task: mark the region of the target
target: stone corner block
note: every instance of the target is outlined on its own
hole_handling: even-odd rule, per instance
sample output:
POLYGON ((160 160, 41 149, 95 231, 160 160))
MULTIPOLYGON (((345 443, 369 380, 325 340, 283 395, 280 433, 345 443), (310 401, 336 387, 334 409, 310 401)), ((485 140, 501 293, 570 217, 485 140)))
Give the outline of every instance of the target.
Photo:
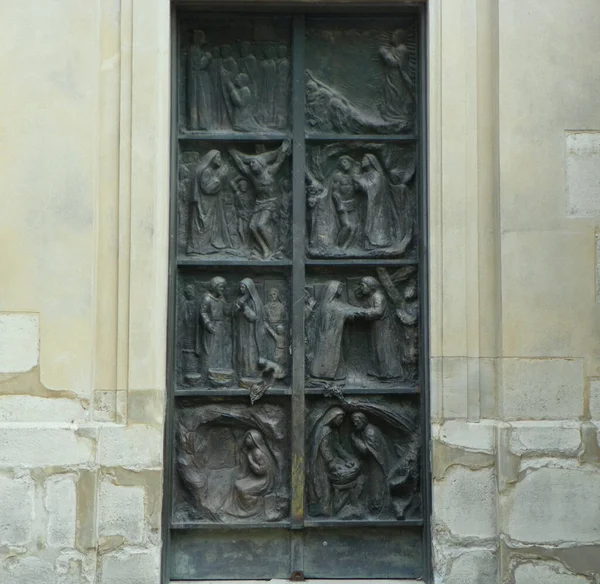
POLYGON ((0 373, 15 373, 29 371, 39 363, 39 315, 32 313, 0 313, 0 373))
POLYGON ((494 433, 495 423, 492 421, 484 421, 476 423, 468 422, 460 420, 450 420, 436 428, 437 438, 442 442, 451 446, 472 451, 489 453, 493 453, 494 449, 494 433))
POLYGON ((145 551, 132 550, 125 548, 118 551, 107 554, 101 557, 98 584, 160 584, 160 549, 155 548, 145 551))
POLYGON ((163 444, 163 431, 144 425, 133 425, 129 426, 103 426, 100 430, 97 458, 98 464, 107 467, 148 468, 154 468, 162 466, 163 444))
POLYGON ((145 522, 145 493, 142 487, 116 485, 107 480, 103 480, 100 485, 99 500, 99 537, 121 536, 126 543, 140 544, 144 540, 145 522))
POLYGON ((33 524, 35 516, 34 499, 35 495, 34 484, 30 477, 12 477, 0 475, 0 546, 19 546, 28 544, 31 540, 33 524))
POLYGON ((576 218, 600 218, 600 132, 566 132, 566 187, 568 216, 576 218))
POLYGON ((75 544, 77 513, 76 475, 55 475, 45 481, 45 505, 48 516, 47 533, 47 543, 49 547, 58 548, 73 548, 75 544))

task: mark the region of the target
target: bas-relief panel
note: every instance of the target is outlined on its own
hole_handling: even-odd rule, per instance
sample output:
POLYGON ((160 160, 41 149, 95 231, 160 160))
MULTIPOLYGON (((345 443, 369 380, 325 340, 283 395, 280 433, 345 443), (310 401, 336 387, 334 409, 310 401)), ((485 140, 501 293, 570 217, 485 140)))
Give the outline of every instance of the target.
POLYGON ((416 163, 416 150, 414 146, 402 146, 386 143, 350 142, 336 142, 321 146, 314 145, 308 148, 306 177, 308 250, 309 256, 317 258, 370 257, 378 258, 401 257, 416 259, 416 229, 417 197, 415 185, 416 163))
POLYGON ((178 184, 178 254, 193 257, 271 259, 280 259, 289 255, 292 199, 290 173, 290 142, 284 141, 277 146, 262 144, 202 143, 195 146, 187 145, 180 153, 178 184))
POLYGON ((174 512, 174 521, 179 523, 200 522, 220 523, 243 522, 275 522, 287 517, 289 505, 289 417, 286 406, 271 402, 254 405, 227 402, 222 404, 214 403, 206 405, 182 404, 176 412, 176 466, 174 512))
POLYGON ((289 112, 291 69, 290 42, 290 19, 282 17, 247 17, 243 19, 216 16, 205 16, 197 21, 189 19, 182 33, 181 44, 180 77, 183 85, 180 102, 180 126, 185 131, 231 131, 242 132, 281 131, 289 128, 289 112))
POLYGON ((413 519, 422 517, 420 487, 420 431, 418 406, 410 400, 393 400, 378 398, 344 398, 340 400, 310 400, 307 415, 307 469, 308 515, 313 518, 345 520, 370 519, 390 520, 413 519))
POLYGON ((212 277, 191 272, 180 276, 177 301, 178 337, 177 385, 181 389, 196 389, 243 388, 250 389, 253 402, 258 399, 271 387, 287 387, 290 362, 289 345, 289 288, 287 278, 282 275, 261 275, 249 271, 245 277, 242 269, 235 274, 223 272, 212 277))
POLYGON ((305 294, 306 354, 307 386, 329 388, 390 388, 397 384, 416 384, 418 376, 419 334, 419 310, 416 267, 409 266, 393 270, 382 268, 374 270, 341 270, 336 273, 317 271, 309 272, 305 294))
POLYGON ((317 133, 375 134, 395 134, 415 131, 415 118, 417 98, 417 39, 416 24, 413 19, 351 19, 340 17, 334 24, 331 20, 315 18, 307 21, 306 56, 306 115, 308 128, 317 133))

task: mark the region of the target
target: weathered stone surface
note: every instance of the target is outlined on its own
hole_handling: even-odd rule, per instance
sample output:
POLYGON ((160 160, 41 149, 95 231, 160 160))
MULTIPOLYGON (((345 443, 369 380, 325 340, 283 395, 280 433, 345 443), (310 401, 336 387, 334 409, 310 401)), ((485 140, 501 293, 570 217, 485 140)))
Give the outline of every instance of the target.
POLYGON ((0 313, 0 373, 12 373, 28 371, 37 365, 39 360, 39 318, 37 314, 0 313))
POLYGON ((0 545, 15 546, 27 544, 31 539, 34 517, 34 483, 28 476, 18 477, 0 476, 0 545))
POLYGON ((75 482, 76 478, 74 475, 58 475, 45 480, 45 505, 48 516, 47 533, 47 546, 61 548, 72 548, 75 544, 77 499, 75 482))
POLYGON ((0 426, 0 466, 7 467, 37 467, 83 465, 92 462, 94 454, 94 442, 91 438, 80 435, 76 427, 56 424, 49 427, 45 426, 27 426, 4 424, 0 426))
POLYGON ((452 561, 449 574, 444 580, 443 584, 491 584, 497 581, 497 561, 495 553, 488 551, 481 551, 477 551, 467 552, 460 555, 452 561))
POLYGON ((600 421, 600 379, 595 378, 590 380, 589 384, 590 398, 590 413, 592 420, 600 421))
POLYGON ((135 544, 141 543, 144 536, 145 513, 144 498, 144 489, 140 487, 127 487, 114 485, 107 480, 101 482, 99 497, 99 537, 121 536, 125 542, 135 544))
POLYGON ((575 455, 581 445, 581 434, 579 422, 514 422, 511 424, 510 449, 514 454, 523 455, 534 453, 539 453, 555 455, 575 455))
POLYGON ((571 419, 577 419, 582 415, 584 387, 583 364, 581 360, 569 359, 503 359, 503 405, 504 419, 510 420, 571 419))
POLYGON ((137 551, 125 549, 103 556, 100 561, 100 574, 98 584, 158 584, 159 580, 160 551, 152 548, 147 551, 137 551))
POLYGON ((434 524, 444 524, 454 536, 469 538, 471 537, 484 538, 494 537, 496 528, 495 489, 495 478, 493 469, 485 469, 474 471, 461 466, 450 467, 443 480, 434 483, 433 497, 434 501, 434 524))
POLYGON ((600 487, 600 472, 591 470, 577 470, 573 468, 540 468, 529 472, 514 487, 502 503, 502 509, 505 516, 505 532, 514 540, 529 543, 553 543, 566 542, 595 543, 600 542, 600 512, 596 503, 600 487))
POLYGON ((75 584, 74 580, 66 581, 57 575, 52 562, 33 556, 27 556, 25 557, 12 557, 4 561, 0 566, 0 581, 3 584, 48 584, 75 584))
POLYGON ((592 218, 600 216, 600 132, 567 132, 566 137, 566 187, 568 210, 568 214, 573 217, 592 218))
POLYGON ((141 425, 135 425, 126 427, 106 426, 100 429, 97 459, 100 465, 109 467, 114 466, 151 468, 160 466, 162 458, 162 450, 163 436, 160 430, 141 425))
POLYGON ((456 420, 452 420, 446 422, 439 427, 439 438, 441 442, 464 449, 489 453, 492 453, 494 448, 494 422, 484 422, 474 423, 456 420))
POLYGON ((78 399, 49 398, 25 395, 5 395, 0 397, 0 422, 27 422, 31 423, 38 422, 79 422, 85 420, 87 411, 78 399))
POLYGON ((517 566, 514 572, 514 580, 515 584, 591 584, 591 580, 584 576, 569 573, 560 562, 546 562, 536 561, 521 564, 517 566))

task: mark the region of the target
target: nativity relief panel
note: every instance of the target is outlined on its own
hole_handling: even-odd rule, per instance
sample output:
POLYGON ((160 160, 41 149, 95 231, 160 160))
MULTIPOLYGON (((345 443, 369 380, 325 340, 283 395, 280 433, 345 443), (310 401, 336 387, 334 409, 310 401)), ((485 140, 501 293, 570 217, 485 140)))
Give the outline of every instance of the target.
POLYGON ((287 387, 290 367, 289 334, 289 295, 287 282, 284 277, 232 275, 225 273, 211 277, 186 274, 180 278, 177 310, 179 331, 178 342, 178 386, 182 389, 250 389, 252 401, 256 401, 271 387, 287 387))
POLYGON ((286 131, 289 127, 289 112, 291 73, 290 34, 290 20, 285 18, 248 18, 243 20, 215 17, 202 19, 195 28, 191 22, 182 35, 182 66, 180 72, 185 90, 180 93, 181 125, 184 131, 205 131, 214 132, 227 131, 259 133, 269 131, 286 131))
POLYGON ((417 86, 417 34, 414 21, 398 19, 370 21, 340 18, 334 26, 330 20, 314 18, 307 25, 306 54, 306 117, 309 130, 315 133, 366 134, 389 134, 410 133, 415 131, 418 93, 417 86))
POLYGON ((412 146, 401 146, 385 143, 353 142, 336 142, 322 146, 312 146, 308 148, 306 181, 308 256, 316 258, 371 257, 375 258, 414 257, 417 251, 414 241, 417 235, 416 226, 417 209, 415 184, 416 164, 416 149, 412 146))
POLYGON ((306 368, 308 387, 338 388, 388 388, 398 386, 415 386, 418 379, 418 300, 415 268, 409 266, 393 270, 382 268, 373 271, 363 270, 364 275, 359 275, 356 270, 330 275, 310 275, 305 292, 306 368))
POLYGON ((178 409, 176 419, 176 439, 174 520, 179 523, 194 523, 277 522, 287 517, 289 510, 289 415, 285 407, 272 403, 263 403, 252 406, 235 402, 226 404, 183 405, 178 409))
POLYGON ((327 400, 311 401, 307 419, 307 478, 308 516, 317 519, 358 520, 395 520, 421 518, 420 471, 420 437, 418 409, 411 400, 393 401, 380 399, 355 398, 339 401, 327 400))
POLYGON ((180 154, 178 185, 178 248, 180 254, 192 257, 218 259, 280 259, 289 256, 292 200, 289 157, 291 149, 290 141, 284 141, 276 145, 270 144, 222 143, 204 144, 197 150, 187 149, 180 154))

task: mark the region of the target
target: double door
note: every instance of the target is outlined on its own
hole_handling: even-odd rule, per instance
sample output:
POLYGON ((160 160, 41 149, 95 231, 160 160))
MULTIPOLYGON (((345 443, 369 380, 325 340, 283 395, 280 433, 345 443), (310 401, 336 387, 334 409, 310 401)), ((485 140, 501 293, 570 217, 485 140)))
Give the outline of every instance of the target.
POLYGON ((172 580, 302 578, 424 578, 427 562, 425 454, 423 447, 425 346, 422 299, 424 285, 422 148, 421 13, 409 10, 382 15, 186 12, 178 14, 174 83, 175 109, 171 339, 167 477, 167 578, 172 580))

